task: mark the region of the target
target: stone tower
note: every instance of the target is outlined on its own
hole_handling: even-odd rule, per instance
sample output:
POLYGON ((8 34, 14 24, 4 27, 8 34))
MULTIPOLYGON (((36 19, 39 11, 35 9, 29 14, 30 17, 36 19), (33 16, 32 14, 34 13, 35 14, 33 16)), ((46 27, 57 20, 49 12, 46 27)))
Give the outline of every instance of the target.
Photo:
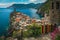
POLYGON ((50 0, 50 11, 49 9, 50 21, 53 25, 54 24, 57 23, 55 24, 60 25, 60 0, 50 0))

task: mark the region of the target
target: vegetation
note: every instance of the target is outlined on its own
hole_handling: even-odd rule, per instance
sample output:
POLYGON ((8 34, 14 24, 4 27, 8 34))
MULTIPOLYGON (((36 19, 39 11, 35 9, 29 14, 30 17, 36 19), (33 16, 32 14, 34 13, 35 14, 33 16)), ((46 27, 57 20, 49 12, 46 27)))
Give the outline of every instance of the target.
POLYGON ((34 22, 34 24, 27 26, 27 31, 24 31, 23 36, 26 37, 39 37, 41 34, 41 27, 37 25, 39 24, 35 24, 34 22))
POLYGON ((54 40, 60 40, 60 35, 57 35, 56 39, 54 40))
MULTIPOLYGON (((22 35, 23 37, 27 37, 28 38, 28 37, 39 37, 41 35, 41 27, 40 27, 41 25, 39 25, 35 23, 32 23, 31 25, 26 26, 26 28, 27 30, 25 31, 23 30, 23 34, 22 35)), ((18 31, 15 31, 13 32, 13 37, 17 37, 17 35, 19 35, 21 32, 18 31), (17 34, 18 33, 18 34, 17 34)), ((21 30, 20 30, 21 31, 21 30)))
POLYGON ((43 5, 42 7, 41 5, 41 8, 37 9, 44 13, 48 13, 47 14, 49 13, 50 1, 51 0, 47 0, 43 5))

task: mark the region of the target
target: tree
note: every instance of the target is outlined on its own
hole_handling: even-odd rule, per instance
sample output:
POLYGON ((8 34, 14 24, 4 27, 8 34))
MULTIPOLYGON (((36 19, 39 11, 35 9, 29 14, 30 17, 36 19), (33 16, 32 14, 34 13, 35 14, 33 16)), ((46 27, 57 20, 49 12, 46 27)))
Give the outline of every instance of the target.
POLYGON ((41 34, 41 29, 40 25, 39 25, 35 23, 31 24, 33 25, 28 25, 27 27, 27 31, 24 31, 23 36, 26 37, 39 37, 41 34))
POLYGON ((52 0, 47 0, 39 9, 38 7, 38 12, 42 14, 46 14, 45 13, 49 14, 50 5, 50 1, 52 0), (39 12, 39 10, 40 10, 40 11, 39 12))

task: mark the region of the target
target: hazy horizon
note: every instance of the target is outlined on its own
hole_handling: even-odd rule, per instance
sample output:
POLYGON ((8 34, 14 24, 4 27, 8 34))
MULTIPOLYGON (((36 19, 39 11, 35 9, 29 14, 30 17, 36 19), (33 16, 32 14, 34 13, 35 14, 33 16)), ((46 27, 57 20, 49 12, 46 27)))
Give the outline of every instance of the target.
POLYGON ((36 4, 39 3, 43 3, 47 1, 48 0, 0 0, 0 8, 5 8, 10 6, 14 4, 27 4, 32 3, 36 4))

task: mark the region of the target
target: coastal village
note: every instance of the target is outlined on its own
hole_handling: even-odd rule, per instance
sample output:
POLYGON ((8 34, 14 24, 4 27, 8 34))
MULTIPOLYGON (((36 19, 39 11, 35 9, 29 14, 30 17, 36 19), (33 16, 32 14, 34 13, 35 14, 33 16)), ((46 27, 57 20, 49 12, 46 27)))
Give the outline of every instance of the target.
MULTIPOLYGON (((41 32, 41 36, 43 34, 49 33, 53 31, 52 29, 54 29, 55 27, 52 26, 51 28, 51 24, 49 23, 49 21, 48 21, 49 20, 48 17, 46 17, 46 15, 45 15, 45 18, 43 18, 41 20, 40 19, 35 19, 35 18, 32 19, 32 18, 30 18, 30 17, 22 13, 18 12, 15 10, 11 13, 11 15, 10 15, 10 27, 11 28, 9 32, 10 34, 9 35, 12 36, 13 30, 15 32, 15 34, 22 37, 21 35, 22 30, 25 31, 29 30, 26 28, 26 26, 32 25, 32 24, 37 24, 37 28, 39 26, 41 27, 41 31, 40 32, 41 32), (48 19, 48 20, 47 19, 48 19), (41 26, 40 25, 41 25, 41 26), (45 26, 45 27, 44 26, 45 26)), ((20 39, 19 40, 20 40, 20 39)))
MULTIPOLYGON (((58 34, 58 29, 56 29, 57 28, 57 25, 53 23, 52 25, 50 21, 50 16, 47 16, 47 14, 44 15, 44 17, 42 19, 30 18, 29 16, 26 15, 26 14, 23 14, 24 13, 18 12, 14 9, 14 11, 11 13, 11 15, 10 15, 10 30, 9 30, 9 36, 12 37, 12 35, 15 35, 13 37, 15 37, 18 38, 16 39, 17 40, 17 39, 20 40, 20 39, 23 40, 24 39, 24 40, 29 40, 29 38, 28 39, 23 38, 23 33, 24 33, 24 31, 27 31, 28 30, 27 27, 31 26, 33 24, 33 28, 35 25, 36 27, 40 27, 41 29, 40 29, 40 35, 42 36, 43 35, 44 36, 45 35, 45 37, 41 39, 38 38, 38 40, 43 40, 43 39, 45 40, 46 39, 46 40, 53 40, 51 38, 50 33, 54 31, 54 33, 58 34), (36 24, 34 25, 34 24, 36 24), (46 35, 46 34, 48 34, 46 35), (36 25, 37 25, 37 26, 36 25), (54 30, 55 30, 55 31, 54 30), (56 32, 57 32, 57 33, 56 32), (47 37, 46 37, 47 36, 47 37), (46 38, 45 38, 46 37, 46 38), (45 38, 45 39, 44 39, 45 38)), ((37 40, 37 39, 32 39, 30 38, 31 40, 37 40)), ((39 30, 38 30, 39 31, 39 30)), ((51 34, 52 35, 52 34, 51 34)), ((54 37, 53 37, 54 38, 54 37)), ((11 40, 12 40, 12 39, 11 40)))
MULTIPOLYGON (((11 14, 10 14, 10 24, 9 24, 10 25, 8 30, 8 36, 6 37, 6 40, 55 40, 57 35, 60 35, 60 3, 59 2, 60 2, 60 0, 55 0, 56 1, 52 0, 50 1, 49 17, 48 14, 47 14, 45 12, 44 17, 40 19, 36 19, 36 18, 31 18, 27 15, 21 12, 18 12, 18 11, 17 12, 15 8, 13 12, 11 12, 11 14), (54 5, 54 6, 53 6, 54 5), (57 5, 57 6, 56 5, 57 5), (56 6, 56 7, 55 7, 56 6), (57 9, 56 8, 57 8, 57 9)), ((1 37, 1 38, 4 38, 4 36, 1 37)), ((4 40, 4 39, 3 40, 4 40)))

